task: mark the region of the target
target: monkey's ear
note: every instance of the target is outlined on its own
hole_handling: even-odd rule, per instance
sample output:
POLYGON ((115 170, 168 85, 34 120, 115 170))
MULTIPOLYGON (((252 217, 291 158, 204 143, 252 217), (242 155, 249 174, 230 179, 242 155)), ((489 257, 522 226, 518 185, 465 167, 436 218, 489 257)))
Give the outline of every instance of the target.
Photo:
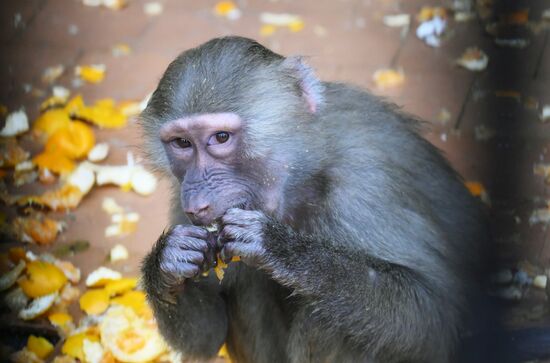
POLYGON ((305 63, 301 57, 288 57, 283 62, 283 66, 295 74, 295 75, 299 80, 299 84, 302 94, 308 105, 310 112, 314 113, 318 111, 323 102, 323 94, 324 88, 321 82, 315 75, 312 69, 305 63))

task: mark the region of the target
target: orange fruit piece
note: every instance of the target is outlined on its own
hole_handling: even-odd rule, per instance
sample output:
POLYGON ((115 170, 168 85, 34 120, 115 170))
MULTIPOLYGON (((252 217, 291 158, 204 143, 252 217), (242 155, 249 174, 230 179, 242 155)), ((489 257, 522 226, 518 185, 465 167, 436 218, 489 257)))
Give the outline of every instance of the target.
POLYGON ((63 272, 53 264, 47 262, 36 260, 27 264, 26 275, 17 281, 19 285, 27 296, 35 298, 50 294, 59 291, 64 286, 67 281, 67 279, 63 272))

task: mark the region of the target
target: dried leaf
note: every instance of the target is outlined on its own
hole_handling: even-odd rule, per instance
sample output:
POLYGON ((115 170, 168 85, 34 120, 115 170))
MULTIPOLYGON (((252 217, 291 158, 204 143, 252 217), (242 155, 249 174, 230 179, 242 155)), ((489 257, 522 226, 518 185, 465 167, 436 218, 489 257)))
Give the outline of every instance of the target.
POLYGON ((89 241, 83 240, 78 240, 68 244, 59 246, 53 251, 54 255, 58 257, 62 257, 71 256, 78 253, 83 252, 89 249, 90 245, 89 241))

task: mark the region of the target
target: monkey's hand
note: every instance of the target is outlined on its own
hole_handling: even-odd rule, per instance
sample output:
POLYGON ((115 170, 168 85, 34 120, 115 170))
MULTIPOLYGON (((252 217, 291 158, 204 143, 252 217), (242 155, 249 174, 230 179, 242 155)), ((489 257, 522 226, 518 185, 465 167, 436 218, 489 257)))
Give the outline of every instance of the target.
POLYGON ((176 303, 176 296, 184 287, 185 280, 198 276, 202 271, 206 271, 214 264, 215 258, 215 239, 212 234, 202 228, 193 226, 181 225, 176 225, 166 234, 159 241, 156 247, 159 275, 158 285, 161 289, 161 297, 165 302, 176 303))
POLYGON ((266 255, 266 251, 264 245, 264 231, 269 219, 263 212, 243 210, 237 208, 233 208, 228 210, 222 218, 222 224, 223 226, 219 235, 219 239, 223 246, 220 253, 221 259, 225 262, 230 261, 232 257, 237 256, 245 263, 252 266, 260 266, 264 261, 266 255))

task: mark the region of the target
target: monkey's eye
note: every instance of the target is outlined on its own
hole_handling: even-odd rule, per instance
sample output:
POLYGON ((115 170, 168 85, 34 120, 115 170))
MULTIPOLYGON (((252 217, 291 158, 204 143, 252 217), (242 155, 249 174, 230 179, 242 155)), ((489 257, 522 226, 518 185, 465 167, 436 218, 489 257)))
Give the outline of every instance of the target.
POLYGON ((211 137, 208 143, 210 145, 217 144, 221 144, 225 143, 229 140, 230 136, 231 135, 227 132, 221 131, 222 132, 218 132, 211 137))
POLYGON ((189 140, 182 138, 176 138, 171 141, 174 147, 179 148, 187 148, 191 146, 191 142, 189 140))

